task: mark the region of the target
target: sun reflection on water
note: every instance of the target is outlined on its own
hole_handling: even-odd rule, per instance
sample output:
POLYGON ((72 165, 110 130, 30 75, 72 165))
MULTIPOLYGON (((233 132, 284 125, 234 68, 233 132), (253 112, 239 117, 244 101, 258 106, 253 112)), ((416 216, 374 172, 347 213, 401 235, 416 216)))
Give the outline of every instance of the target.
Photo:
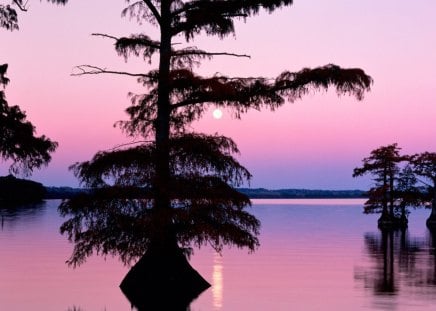
POLYGON ((219 310, 222 308, 223 302, 223 273, 222 258, 219 254, 215 253, 214 255, 213 276, 212 274, 213 283, 212 290, 213 300, 213 304, 214 310, 219 310))

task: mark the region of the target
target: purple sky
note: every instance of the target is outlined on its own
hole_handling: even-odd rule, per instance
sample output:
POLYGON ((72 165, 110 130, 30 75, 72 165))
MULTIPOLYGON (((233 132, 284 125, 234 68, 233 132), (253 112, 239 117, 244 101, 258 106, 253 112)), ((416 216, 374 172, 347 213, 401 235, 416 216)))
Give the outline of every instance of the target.
MULTIPOLYGON (((337 97, 334 92, 311 94, 293 104, 288 104, 274 112, 264 111, 252 111, 239 120, 233 120, 225 111, 222 120, 214 120, 210 112, 193 127, 197 130, 228 135, 235 139, 241 151, 240 160, 254 174, 251 187, 286 188, 367 189, 371 182, 365 178, 355 179, 351 177, 352 171, 373 148, 396 142, 408 153, 436 150, 436 76, 436 18, 436 2, 432 0, 405 1, 401 0, 373 0, 361 1, 339 0, 296 0, 292 7, 280 10, 271 15, 265 13, 237 24, 236 36, 222 40, 212 37, 200 37, 192 43, 202 49, 250 54, 252 59, 220 57, 204 63, 197 71, 202 74, 220 73, 229 75, 274 77, 284 70, 297 71, 304 67, 313 67, 333 63, 346 67, 360 67, 373 77, 375 82, 370 93, 360 103, 351 97, 337 97)), ((48 185, 78 186, 78 182, 67 168, 74 162, 88 160, 97 151, 107 149, 128 140, 112 124, 118 120, 125 119, 124 109, 129 105, 128 92, 144 92, 134 79, 127 77, 103 76, 72 77, 73 67, 82 64, 91 64, 113 69, 143 72, 156 67, 131 58, 127 63, 114 52, 111 40, 89 36, 95 31, 120 36, 143 32, 151 35, 156 34, 156 29, 147 24, 140 25, 119 16, 125 1, 73 0, 64 8, 33 0, 29 0, 30 11, 20 15, 20 31, 11 33, 0 29, 0 63, 8 62, 11 82, 6 91, 8 103, 20 105, 41 134, 45 134, 61 144, 48 167, 34 173, 32 178, 48 185)), ((6 174, 6 163, 1 163, 0 174, 6 174)))

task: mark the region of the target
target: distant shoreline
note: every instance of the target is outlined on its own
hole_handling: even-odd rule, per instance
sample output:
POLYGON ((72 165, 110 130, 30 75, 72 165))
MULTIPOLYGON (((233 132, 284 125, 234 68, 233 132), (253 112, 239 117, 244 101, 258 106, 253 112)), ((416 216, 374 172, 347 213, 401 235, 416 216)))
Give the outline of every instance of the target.
MULTIPOLYGON (((69 199, 84 193, 89 193, 93 190, 85 188, 61 187, 47 187, 40 183, 29 180, 20 179, 10 175, 4 177, 0 177, 0 202, 13 202, 17 203, 36 202, 45 199, 69 199)), ((264 188, 237 188, 236 190, 252 199, 328 199, 367 198, 367 192, 362 190, 341 190, 297 189, 276 189, 272 190, 264 188)))
MULTIPOLYGON (((262 188, 239 188, 236 190, 246 195, 251 199, 329 199, 366 198, 366 191, 360 190, 334 190, 290 189, 279 189, 273 190, 262 188)), ((87 189, 67 187, 46 187, 46 192, 45 199, 69 199, 81 193, 89 191, 87 189)))
POLYGON ((271 190, 263 188, 240 188, 237 190, 246 195, 252 199, 325 199, 332 198, 336 199, 357 198, 366 198, 366 191, 360 190, 324 190, 314 189, 316 190, 308 189, 283 189, 271 190))

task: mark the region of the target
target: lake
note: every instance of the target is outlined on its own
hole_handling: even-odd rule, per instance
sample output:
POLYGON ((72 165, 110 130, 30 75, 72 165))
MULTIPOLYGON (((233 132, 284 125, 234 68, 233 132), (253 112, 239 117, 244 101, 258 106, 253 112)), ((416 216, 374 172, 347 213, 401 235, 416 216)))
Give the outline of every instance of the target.
MULTIPOLYGON (((196 250, 190 261, 192 266, 213 285, 189 306, 191 311, 290 310, 308 311, 331 310, 434 310, 436 303, 436 235, 431 235, 424 225, 430 210, 413 210, 409 218, 409 227, 407 231, 382 234, 376 227, 377 215, 362 215, 363 200, 357 199, 336 200, 287 200, 254 200, 251 212, 262 221, 260 247, 255 253, 250 254, 245 250, 225 249, 221 255, 215 253, 209 248, 196 250)), ((115 258, 92 257, 83 265, 75 269, 68 267, 65 263, 72 251, 72 245, 58 232, 62 220, 56 211, 60 201, 51 200, 32 208, 16 210, 1 209, 0 248, 0 310, 17 311, 29 310, 36 311, 131 311, 130 304, 118 287, 129 268, 124 266, 115 258)))

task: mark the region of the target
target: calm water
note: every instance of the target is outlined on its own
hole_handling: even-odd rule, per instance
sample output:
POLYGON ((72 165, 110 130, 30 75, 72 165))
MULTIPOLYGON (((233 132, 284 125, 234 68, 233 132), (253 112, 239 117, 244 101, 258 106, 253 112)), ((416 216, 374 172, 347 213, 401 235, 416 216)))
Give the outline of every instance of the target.
MULTIPOLYGON (((209 249, 197 250, 190 262, 213 286, 191 304, 191 311, 210 310, 298 310, 302 311, 317 310, 434 310, 436 303, 436 236, 431 236, 424 225, 429 210, 415 210, 410 216, 410 225, 407 232, 383 235, 376 228, 377 215, 362 215, 362 200, 255 200, 252 212, 262 220, 261 248, 253 254, 249 254, 244 250, 226 249, 220 257, 209 249)), ((2 217, 0 231, 0 310, 65 311, 131 311, 129 303, 117 287, 128 270, 115 259, 94 257, 81 267, 73 269, 64 265, 73 247, 57 231, 62 220, 57 213, 58 201, 50 201, 34 208, 15 211, 0 209, 2 217)))

